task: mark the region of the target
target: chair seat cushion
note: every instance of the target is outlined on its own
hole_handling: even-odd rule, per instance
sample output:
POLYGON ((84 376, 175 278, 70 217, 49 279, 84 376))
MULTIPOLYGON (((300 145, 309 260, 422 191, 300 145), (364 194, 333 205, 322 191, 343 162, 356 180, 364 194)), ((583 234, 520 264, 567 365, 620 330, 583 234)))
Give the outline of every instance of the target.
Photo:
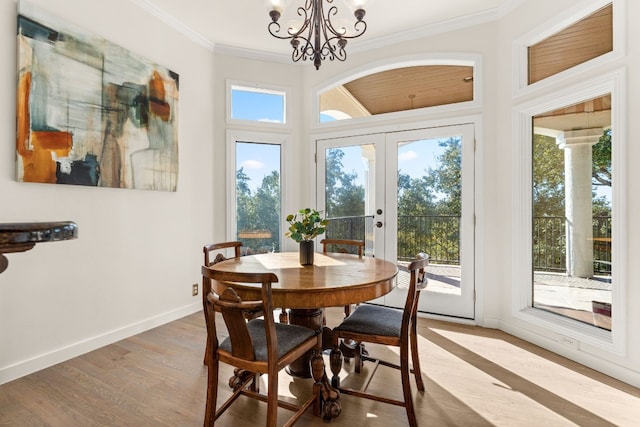
MULTIPOLYGON (((280 358, 316 334, 313 330, 305 327, 294 325, 275 323, 278 348, 278 358, 280 358)), ((253 346, 255 359, 259 361, 267 361, 267 346, 264 319, 255 319, 248 322, 247 326, 253 346)), ((232 351, 230 338, 226 337, 219 346, 221 349, 228 352, 232 351)))
POLYGON ((366 334, 396 337, 400 337, 403 311, 386 307, 365 304, 357 307, 357 309, 338 326, 333 330, 337 332, 342 331, 366 334))

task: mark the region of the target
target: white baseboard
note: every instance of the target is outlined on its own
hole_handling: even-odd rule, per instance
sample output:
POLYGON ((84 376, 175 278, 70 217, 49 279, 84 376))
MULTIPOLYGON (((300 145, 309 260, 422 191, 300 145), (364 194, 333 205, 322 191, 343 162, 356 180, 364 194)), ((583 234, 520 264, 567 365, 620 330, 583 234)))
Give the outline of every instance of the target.
POLYGON ((5 367, 0 368, 0 385, 73 358, 113 343, 194 313, 202 309, 201 301, 166 312, 100 335, 63 347, 5 367))
POLYGON ((631 385, 640 388, 640 371, 635 370, 621 364, 602 358, 590 353, 574 348, 559 343, 553 339, 537 331, 518 326, 508 322, 501 322, 498 329, 557 354, 631 385))

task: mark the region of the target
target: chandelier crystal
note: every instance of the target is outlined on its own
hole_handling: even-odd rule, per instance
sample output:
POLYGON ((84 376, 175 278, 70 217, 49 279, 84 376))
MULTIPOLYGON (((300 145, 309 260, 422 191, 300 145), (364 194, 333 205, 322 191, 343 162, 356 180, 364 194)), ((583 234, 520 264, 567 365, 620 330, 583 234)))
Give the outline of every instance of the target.
POLYGON ((359 37, 365 33, 367 25, 363 19, 366 12, 358 2, 354 9, 355 22, 353 26, 354 32, 350 34, 344 26, 338 25, 334 22, 338 13, 337 6, 333 5, 333 0, 305 0, 304 6, 297 7, 297 14, 303 21, 298 28, 291 26, 281 33, 281 26, 279 20, 283 11, 278 2, 272 0, 272 8, 269 13, 272 21, 268 25, 268 30, 271 35, 279 39, 289 40, 293 49, 292 58, 294 62, 302 60, 312 60, 317 70, 324 59, 346 61, 347 55, 345 48, 348 40, 359 37), (328 9, 324 14, 325 3, 328 9))

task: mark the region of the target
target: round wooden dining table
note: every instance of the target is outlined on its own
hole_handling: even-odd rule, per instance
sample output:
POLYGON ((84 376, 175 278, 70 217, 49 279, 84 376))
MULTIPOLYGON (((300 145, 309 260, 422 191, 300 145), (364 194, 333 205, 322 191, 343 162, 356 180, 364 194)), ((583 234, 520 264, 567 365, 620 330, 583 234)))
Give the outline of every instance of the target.
MULTIPOLYGON (((272 284, 273 304, 277 307, 284 307, 290 309, 318 309, 323 307, 340 306, 371 300, 384 295, 392 290, 398 270, 394 263, 379 258, 367 257, 360 258, 356 255, 336 253, 314 253, 314 265, 300 265, 298 252, 284 252, 252 255, 229 259, 215 264, 210 268, 221 271, 253 273, 269 271, 278 275, 278 282, 272 284)), ((261 299, 260 284, 234 284, 234 288, 243 299, 261 299)))
MULTIPOLYGON (((253 273, 269 271, 277 275, 279 281, 272 284, 272 295, 273 305, 288 311, 288 319, 290 323, 308 327, 315 330, 323 329, 323 315, 322 308, 360 303, 380 297, 388 293, 393 289, 398 269, 394 263, 377 258, 338 253, 315 253, 313 265, 300 265, 299 252, 282 252, 251 255, 228 259, 214 264, 209 268, 220 271, 253 273)), ((214 281, 211 289, 220 295, 226 286, 232 286, 243 300, 258 300, 262 298, 260 285, 244 283, 218 283, 214 281)), ((299 359, 287 368, 290 375, 310 378, 310 362, 312 354, 299 359)), ((331 408, 340 408, 339 393, 338 398, 329 403, 331 408)), ((323 381, 323 388, 332 389, 327 380, 323 381)))

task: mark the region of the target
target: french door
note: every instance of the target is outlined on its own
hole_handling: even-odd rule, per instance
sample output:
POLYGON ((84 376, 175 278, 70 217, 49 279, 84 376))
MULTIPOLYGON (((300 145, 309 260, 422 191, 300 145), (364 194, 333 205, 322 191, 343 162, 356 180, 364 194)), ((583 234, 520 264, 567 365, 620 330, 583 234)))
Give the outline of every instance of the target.
MULTIPOLYGON (((431 257, 428 269, 429 284, 420 301, 419 310, 426 313, 474 319, 474 125, 458 125, 409 131, 317 140, 318 205, 331 221, 327 232, 334 238, 364 238, 367 243, 366 255, 393 260, 403 267, 419 252, 425 252, 431 257)), ((396 290, 374 302, 396 307, 403 306, 406 295, 403 285, 409 278, 401 269, 396 290)))
POLYGON ((317 141, 317 181, 318 209, 323 211, 330 221, 327 230, 327 237, 333 238, 365 240, 365 256, 385 256, 385 239, 383 226, 385 221, 384 203, 385 197, 385 134, 374 134, 322 140, 317 141))

